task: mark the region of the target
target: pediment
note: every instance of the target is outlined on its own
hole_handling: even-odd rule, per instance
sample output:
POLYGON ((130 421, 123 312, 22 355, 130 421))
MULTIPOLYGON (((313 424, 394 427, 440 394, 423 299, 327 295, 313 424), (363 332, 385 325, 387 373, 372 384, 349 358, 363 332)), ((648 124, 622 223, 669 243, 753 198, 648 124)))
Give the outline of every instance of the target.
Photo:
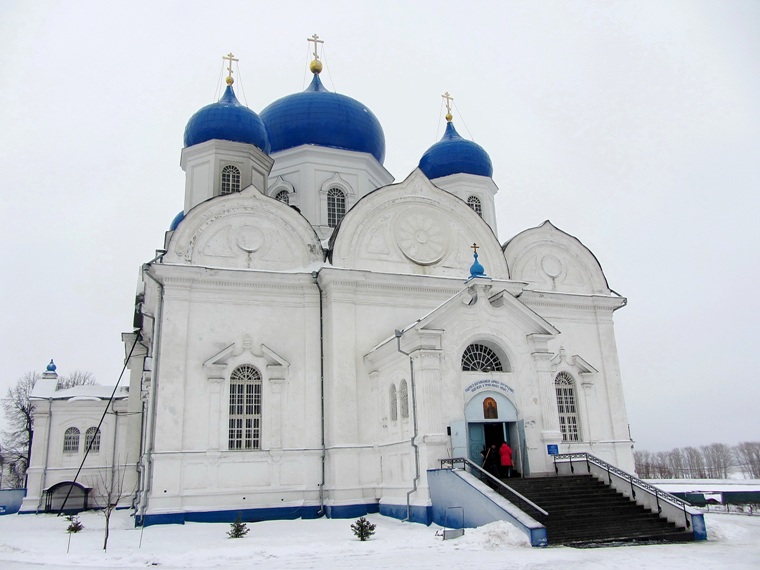
POLYGON ((395 333, 394 337, 388 338, 365 355, 365 359, 372 362, 384 359, 397 351, 397 345, 406 352, 422 349, 436 350, 442 348, 444 335, 453 332, 460 334, 466 329, 471 329, 479 334, 489 334, 493 336, 509 336, 514 339, 533 337, 537 340, 545 341, 560 334, 559 330, 516 298, 506 289, 483 279, 477 279, 470 282, 468 286, 426 315, 395 333))
POLYGON ((589 375, 598 373, 598 370, 595 368, 584 359, 578 355, 568 355, 565 349, 561 346, 559 353, 554 356, 551 361, 552 371, 555 372, 563 368, 572 370, 573 371, 580 375, 589 375))
POLYGON ((547 220, 540 226, 523 231, 504 244, 504 252, 512 279, 528 282, 528 289, 573 293, 610 295, 606 278, 598 261, 591 251, 575 237, 557 228, 547 220))
POLYGON ((238 362, 252 361, 268 370, 270 378, 275 372, 279 372, 278 376, 282 376, 289 367, 289 362, 263 343, 255 345, 250 336, 246 335, 241 342, 231 343, 210 357, 202 364, 210 378, 224 378, 229 366, 236 366, 238 362))
POLYGON ((433 185, 419 170, 415 170, 407 179, 400 183, 378 189, 363 197, 344 217, 333 239, 332 248, 332 264, 337 267, 395 273, 420 274, 466 278, 473 261, 471 245, 477 242, 480 263, 485 267, 487 275, 496 278, 508 278, 506 263, 498 241, 490 227, 463 201, 452 194, 433 185))
POLYGON ((239 193, 216 197, 201 203, 190 211, 172 235, 164 258, 164 262, 216 267, 246 269, 285 270, 304 268, 323 261, 324 255, 318 237, 306 219, 289 206, 262 194, 252 186, 239 193))

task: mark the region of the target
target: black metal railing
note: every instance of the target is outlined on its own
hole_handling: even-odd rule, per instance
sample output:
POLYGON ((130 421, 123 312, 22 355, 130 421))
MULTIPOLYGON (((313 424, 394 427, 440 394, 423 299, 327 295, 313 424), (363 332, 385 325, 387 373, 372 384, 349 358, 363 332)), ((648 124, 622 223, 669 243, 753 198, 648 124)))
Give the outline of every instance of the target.
POLYGON ((469 472, 474 475, 487 484, 503 497, 519 507, 522 510, 531 509, 535 510, 538 514, 545 516, 549 516, 548 512, 515 490, 498 478, 493 476, 480 466, 466 458, 441 459, 441 468, 453 469, 458 468, 469 472))
POLYGON ((637 488, 650 495, 655 497, 658 515, 662 513, 661 501, 668 503, 683 511, 685 522, 687 530, 691 528, 691 523, 687 509, 688 503, 677 497, 661 490, 626 472, 586 452, 579 452, 554 455, 554 462, 555 474, 559 475, 559 468, 558 463, 569 463, 571 473, 575 473, 574 459, 581 464, 585 463, 587 472, 591 474, 591 465, 594 465, 606 472, 609 486, 612 486, 612 476, 614 475, 630 486, 631 492, 631 498, 635 501, 637 488))

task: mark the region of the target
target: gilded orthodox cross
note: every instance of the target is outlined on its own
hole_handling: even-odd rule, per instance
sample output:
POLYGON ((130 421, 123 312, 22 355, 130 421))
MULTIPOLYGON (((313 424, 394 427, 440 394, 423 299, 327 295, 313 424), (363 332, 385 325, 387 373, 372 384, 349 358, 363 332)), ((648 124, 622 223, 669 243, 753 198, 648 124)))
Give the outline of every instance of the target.
POLYGON ((479 247, 476 243, 473 243, 473 245, 469 247, 474 250, 475 254, 477 254, 477 251, 479 247))
POLYGON ((233 72, 232 66, 232 62, 238 62, 239 60, 237 57, 236 59, 231 51, 229 54, 223 57, 224 60, 228 60, 229 63, 227 69, 228 73, 228 77, 226 79, 226 84, 231 85, 235 82, 232 76, 233 72))
POLYGON ((445 117, 448 122, 452 122, 453 117, 451 113, 451 102, 453 101, 453 97, 450 95, 448 91, 441 96, 445 99, 445 101, 447 112, 446 117, 445 117))
POLYGON ((308 42, 313 42, 314 46, 314 58, 315 60, 319 60, 318 49, 318 44, 323 44, 324 40, 319 39, 319 36, 315 33, 310 38, 306 38, 308 42))

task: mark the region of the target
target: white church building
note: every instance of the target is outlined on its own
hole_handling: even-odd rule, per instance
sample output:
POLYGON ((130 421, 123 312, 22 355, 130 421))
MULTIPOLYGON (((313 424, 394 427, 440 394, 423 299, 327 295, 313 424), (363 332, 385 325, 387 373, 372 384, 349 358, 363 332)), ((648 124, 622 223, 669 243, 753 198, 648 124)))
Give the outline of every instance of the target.
POLYGON ((283 97, 257 113, 239 103, 234 93, 231 64, 224 95, 189 118, 180 161, 186 176, 184 203, 155 258, 143 265, 132 332, 123 334, 130 383, 110 398, 111 386, 57 390, 54 366, 36 388, 35 431, 23 513, 59 508, 64 490, 94 505, 102 503, 103 484, 123 474, 122 505, 134 507, 138 524, 233 520, 239 512, 248 520, 325 516, 354 517, 373 512, 429 524, 432 510, 427 475, 447 458, 468 457, 480 464, 483 447, 508 441, 514 451, 515 471, 525 477, 553 472, 550 445, 564 452, 587 451, 630 473, 634 468, 612 317, 627 301, 610 289, 599 262, 580 240, 547 221, 501 242, 497 233, 492 162, 483 147, 458 135, 449 110, 444 137, 422 154, 417 168, 398 184, 384 167, 385 139, 380 122, 364 104, 323 87, 316 49, 311 84, 302 92, 283 97), (75 476, 95 436, 98 445, 75 476))

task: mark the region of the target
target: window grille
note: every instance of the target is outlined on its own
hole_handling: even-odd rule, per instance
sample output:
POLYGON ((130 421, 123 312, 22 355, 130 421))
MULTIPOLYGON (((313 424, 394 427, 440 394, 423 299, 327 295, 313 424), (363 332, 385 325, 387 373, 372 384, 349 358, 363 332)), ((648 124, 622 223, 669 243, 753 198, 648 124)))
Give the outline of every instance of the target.
POLYGON ((485 345, 475 343, 468 346, 465 350, 462 356, 462 371, 503 372, 501 361, 494 351, 485 345))
POLYGON ((397 392, 395 384, 391 384, 390 389, 390 416, 392 421, 396 421, 398 418, 398 403, 397 392))
POLYGON ((329 188, 327 195, 327 202, 328 224, 329 227, 336 227, 345 215, 346 207, 346 199, 344 194, 339 188, 329 188))
POLYGON ((482 217, 482 207, 480 199, 476 196, 469 196, 467 199, 468 206, 480 216, 482 217))
POLYGON ((280 191, 276 194, 275 199, 287 205, 289 205, 289 194, 287 190, 284 190, 280 191))
POLYGON ((98 452, 100 447, 100 432, 97 427, 91 427, 86 430, 85 436, 85 449, 89 448, 91 452, 98 452), (90 445, 91 441, 92 443, 91 447, 90 445))
POLYGON ((229 450, 245 450, 260 449, 261 439, 261 416, 262 382, 260 373, 251 365, 241 365, 232 372, 230 381, 229 420, 229 450))
POLYGON ((399 387, 400 411, 401 418, 404 419, 409 417, 409 409, 408 386, 406 380, 402 380, 399 387))
POLYGON ((555 385, 558 409, 560 428, 562 435, 563 441, 579 441, 580 439, 577 409, 575 398, 574 382, 572 376, 565 372, 559 372, 555 378, 555 385))
POLYGON ((222 169, 221 176, 221 195, 231 194, 231 193, 240 191, 240 172, 238 168, 232 165, 227 165, 222 169))
POLYGON ((79 447, 80 433, 79 429, 75 427, 71 427, 66 430, 64 436, 63 453, 76 453, 79 451, 79 447))

